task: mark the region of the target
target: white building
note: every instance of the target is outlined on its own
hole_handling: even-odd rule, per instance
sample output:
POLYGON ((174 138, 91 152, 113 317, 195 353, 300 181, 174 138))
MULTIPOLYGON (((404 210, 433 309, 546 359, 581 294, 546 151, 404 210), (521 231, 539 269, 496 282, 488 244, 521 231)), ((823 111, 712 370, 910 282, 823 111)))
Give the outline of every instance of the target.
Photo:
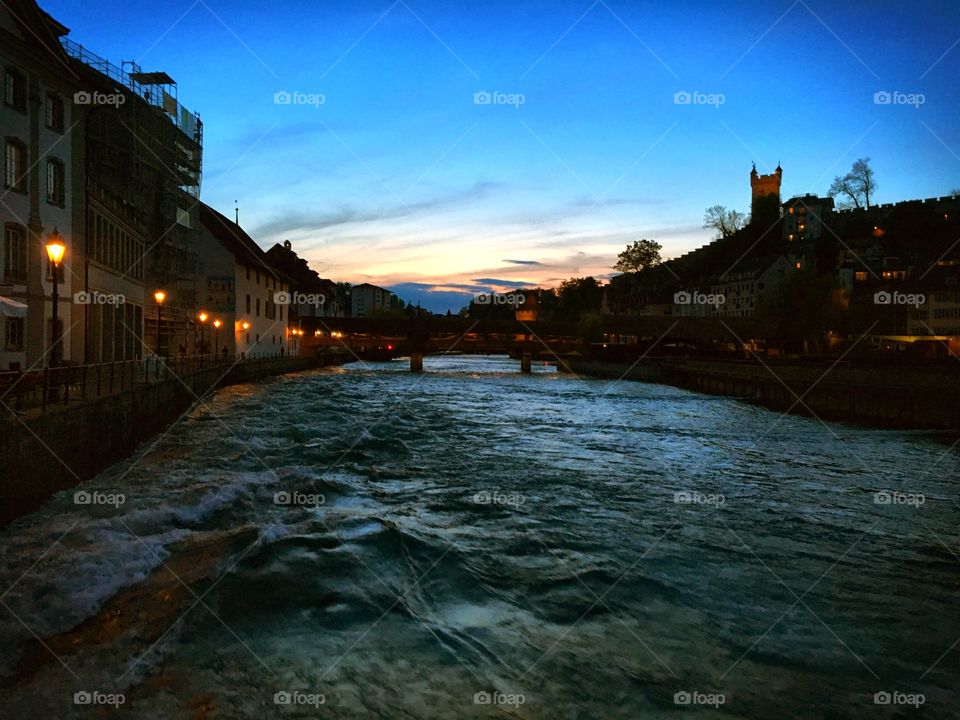
POLYGON ((278 293, 289 293, 289 286, 285 279, 267 264, 265 253, 241 227, 206 204, 200 203, 201 245, 198 253, 202 264, 201 273, 206 279, 206 291, 201 293, 199 312, 207 315, 207 321, 198 325, 200 351, 236 353, 250 358, 286 354, 299 354, 299 338, 290 326, 286 305, 276 302, 278 293), (218 330, 213 325, 217 320, 221 324, 218 330))

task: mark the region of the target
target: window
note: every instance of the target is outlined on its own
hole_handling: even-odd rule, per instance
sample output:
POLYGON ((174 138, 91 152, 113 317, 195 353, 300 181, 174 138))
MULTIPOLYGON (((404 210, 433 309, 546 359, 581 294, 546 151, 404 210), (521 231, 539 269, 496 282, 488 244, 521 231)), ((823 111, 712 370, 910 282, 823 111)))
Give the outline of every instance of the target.
POLYGON ((6 318, 5 347, 6 350, 22 350, 24 346, 24 319, 20 318, 6 318))
POLYGON ((258 269, 255 273, 256 284, 259 285, 260 283, 260 274, 258 269))
POLYGON ((246 280, 250 281, 250 268, 248 267, 246 267, 246 280))
POLYGON ((27 277, 28 252, 25 229, 19 225, 7 224, 4 229, 4 276, 12 280, 20 280, 25 281, 27 277))
POLYGON ((22 112, 26 112, 26 81, 24 75, 12 68, 5 68, 4 83, 4 101, 5 105, 12 107, 22 112))
POLYGON ((64 189, 65 179, 64 166, 61 160, 55 159, 49 159, 47 162, 46 177, 46 193, 47 203, 61 207, 64 206, 65 191, 64 189))
POLYGON ((283 320, 283 305, 279 306, 279 319, 282 323, 283 320))
POLYGON ((256 306, 256 316, 260 318, 260 298, 257 298, 255 308, 256 306))
POLYGON ((248 293, 246 296, 246 313, 249 315, 251 311, 251 297, 248 293))
POLYGON ((855 280, 859 282, 863 282, 867 281, 868 277, 868 273, 865 271, 855 271, 855 280))
POLYGON ((60 96, 54 93, 47 93, 45 100, 45 120, 47 128, 57 132, 62 133, 64 129, 64 107, 62 99, 60 96))
POLYGON ((26 146, 17 139, 10 138, 5 141, 4 156, 4 187, 22 193, 26 193, 26 146))

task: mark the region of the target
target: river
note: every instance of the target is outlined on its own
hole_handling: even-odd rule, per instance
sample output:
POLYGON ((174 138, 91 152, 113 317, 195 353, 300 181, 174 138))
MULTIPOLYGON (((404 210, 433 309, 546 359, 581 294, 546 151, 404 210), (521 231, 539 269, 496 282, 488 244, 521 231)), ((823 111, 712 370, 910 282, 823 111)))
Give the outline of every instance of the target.
POLYGON ((675 718, 697 708, 727 718, 959 717, 960 637, 957 452, 937 434, 866 429, 780 414, 746 403, 658 385, 577 378, 541 364, 526 376, 507 357, 427 357, 423 375, 410 374, 405 362, 352 364, 223 389, 136 453, 0 533, 0 718, 100 717, 175 718, 675 718))

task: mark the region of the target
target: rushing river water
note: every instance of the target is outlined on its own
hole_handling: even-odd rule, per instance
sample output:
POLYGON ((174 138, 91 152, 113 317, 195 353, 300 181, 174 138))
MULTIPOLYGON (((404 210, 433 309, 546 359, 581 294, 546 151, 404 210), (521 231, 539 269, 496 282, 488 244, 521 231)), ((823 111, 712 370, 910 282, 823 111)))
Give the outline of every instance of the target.
POLYGON ((77 488, 93 500, 79 506, 71 490, 0 534, 0 677, 2 718, 499 718, 672 718, 697 710, 728 718, 960 717, 960 555, 956 453, 937 435, 854 428, 779 414, 736 401, 656 385, 575 378, 542 365, 526 376, 507 358, 427 358, 424 375, 411 375, 402 361, 326 369, 223 390, 137 454, 77 488), (118 710, 75 703, 80 702, 124 701, 118 710), (875 693, 889 693, 890 705, 875 705, 875 693))

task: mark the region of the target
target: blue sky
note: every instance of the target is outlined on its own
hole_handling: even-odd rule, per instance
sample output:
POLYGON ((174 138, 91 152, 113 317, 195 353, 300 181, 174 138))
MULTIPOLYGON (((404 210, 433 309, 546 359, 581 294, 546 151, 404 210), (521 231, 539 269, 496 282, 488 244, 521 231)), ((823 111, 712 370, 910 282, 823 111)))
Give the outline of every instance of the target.
POLYGON ((857 157, 870 156, 878 178, 878 202, 944 195, 960 183, 960 5, 938 2, 672 2, 371 2, 244 2, 240 0, 104 0, 95 4, 48 0, 41 6, 69 27, 73 39, 112 61, 137 58, 145 70, 164 69, 178 81, 180 102, 200 113, 205 124, 204 200, 230 216, 237 199, 243 224, 264 248, 286 238, 324 276, 355 282, 369 281, 397 288, 405 299, 436 309, 460 308, 474 291, 532 283, 551 285, 573 275, 608 276, 619 250, 641 236, 660 241, 668 258, 708 242, 711 234, 700 227, 704 208, 716 203, 747 211, 751 161, 764 173, 782 163, 785 195, 825 192, 835 174, 843 174, 857 157), (924 96, 922 105, 874 103, 874 94, 883 91, 924 96), (278 91, 323 97, 322 104, 276 104, 278 91), (686 91, 712 103, 675 104, 675 93, 686 91), (504 103, 476 104, 475 93, 497 93, 504 103))

